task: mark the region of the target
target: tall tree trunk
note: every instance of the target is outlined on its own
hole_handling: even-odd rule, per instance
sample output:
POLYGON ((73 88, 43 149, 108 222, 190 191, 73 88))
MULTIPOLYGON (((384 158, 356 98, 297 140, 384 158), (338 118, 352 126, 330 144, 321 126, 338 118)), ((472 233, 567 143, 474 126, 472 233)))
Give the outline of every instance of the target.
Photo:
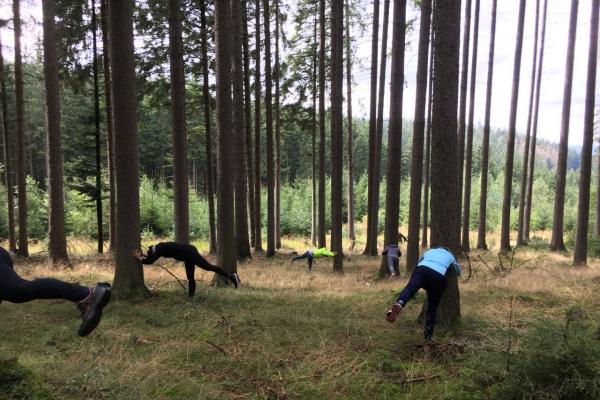
POLYGON ((266 134, 266 155, 267 177, 267 249, 265 254, 268 258, 274 255, 276 242, 275 237, 275 182, 273 132, 272 88, 271 49, 270 10, 269 0, 263 0, 263 19, 265 35, 265 112, 266 134))
POLYGON ((183 59, 182 23, 181 6, 181 0, 168 0, 169 28, 169 58, 170 62, 171 94, 172 144, 173 168, 174 208, 175 241, 183 243, 189 243, 189 193, 187 163, 187 146, 185 112, 185 83, 183 59))
MULTIPOLYGON (((459 53, 460 39, 460 0, 434 1, 434 64, 432 125, 431 184, 431 247, 445 246, 449 248, 457 255, 460 247, 459 234, 460 204, 452 199, 458 199, 457 152, 457 122, 459 53)), ((460 294, 456 275, 450 273, 438 310, 438 322, 446 323, 456 320, 460 315, 460 294)))
MULTIPOLYGON (((388 136, 388 156, 386 180, 386 205, 384 239, 384 245, 393 244, 398 244, 399 212, 400 198, 402 127, 402 114, 404 79, 404 57, 406 22, 406 0, 394 1, 391 65, 391 75, 390 84, 391 88, 390 99, 390 110, 388 136)), ((387 256, 382 256, 379 274, 383 276, 388 273, 387 256)))
POLYGON ((111 62, 114 111, 115 143, 115 157, 117 200, 114 290, 123 295, 138 295, 148 293, 144 283, 143 270, 140 263, 131 257, 130 252, 140 246, 139 164, 138 142, 137 137, 135 68, 133 57, 134 52, 133 29, 133 1, 110 0, 109 6, 110 18, 109 22, 111 43, 111 62))
POLYGON ((377 242, 378 232, 379 194, 381 175, 381 158, 382 146, 384 101, 385 101, 387 49, 387 43, 390 0, 384 0, 384 13, 381 52, 377 110, 377 124, 375 144, 375 152, 373 156, 373 169, 374 179, 372 185, 372 190, 369 194, 372 206, 369 212, 368 219, 370 222, 367 235, 371 235, 370 246, 368 254, 375 257, 378 253, 377 242))
POLYGON ((312 153, 312 192, 311 223, 311 245, 316 247, 317 243, 317 166, 316 161, 317 157, 316 152, 316 142, 318 126, 317 123, 317 74, 318 52, 317 32, 318 22, 317 18, 318 12, 317 10, 314 17, 313 42, 314 47, 312 61, 313 62, 312 69, 312 153))
POLYGON ((103 52, 103 62, 104 84, 107 137, 107 151, 109 182, 109 251, 113 252, 115 247, 116 213, 116 200, 114 154, 114 128, 111 83, 112 80, 110 66, 110 39, 108 33, 108 5, 107 0, 101 0, 100 6, 101 8, 101 21, 103 52))
POLYGON ((462 234, 462 248, 466 251, 470 251, 470 243, 469 236, 470 232, 471 184, 472 175, 473 143, 474 119, 475 99, 476 79, 478 40, 480 5, 480 0, 475 0, 475 10, 473 34, 473 40, 472 59, 470 81, 470 100, 467 132, 466 155, 465 159, 463 213, 462 234))
MULTIPOLYGON (((421 247, 423 248, 427 248, 429 235, 428 222, 429 221, 428 216, 430 208, 429 194, 430 190, 430 167, 431 145, 432 119, 433 85, 434 69, 433 71, 434 45, 435 36, 433 16, 433 6, 432 8, 430 41, 431 41, 430 50, 428 94, 427 126, 425 148, 424 179, 423 212, 421 247)), ((408 264, 407 267, 407 274, 412 272, 414 265, 408 264)))
POLYGON ((537 70, 536 93, 534 109, 532 132, 529 160, 527 168, 527 180, 525 206, 524 221, 524 236, 526 241, 530 241, 530 230, 531 212, 534 169, 535 169, 535 157, 538 121, 539 115, 539 106, 541 82, 544 52, 547 10, 547 0, 545 0, 542 20, 541 43, 540 41, 539 60, 537 70))
POLYGON ((216 107, 217 155, 217 194, 218 246, 218 260, 219 266, 229 273, 236 272, 236 250, 234 232, 234 201, 233 172, 231 167, 233 163, 233 155, 231 151, 234 144, 234 140, 231 122, 232 109, 231 92, 231 63, 232 59, 231 34, 231 7, 229 1, 215 1, 215 20, 216 64, 216 107))
POLYGON ((485 112, 485 119, 483 133, 481 168, 480 200, 478 234, 478 238, 477 249, 487 249, 486 239, 487 225, 487 204, 489 153, 489 147, 490 125, 493 77, 495 44, 496 18, 497 4, 497 0, 493 0, 491 13, 490 36, 490 40, 488 60, 488 67, 485 112))
POLYGON ((96 211, 97 233, 97 253, 102 254, 104 250, 104 237, 103 218, 102 195, 102 174, 101 151, 100 105, 99 82, 99 69, 97 43, 97 28, 98 30, 96 11, 96 1, 92 0, 91 4, 92 18, 93 70, 94 101, 95 145, 95 195, 96 211))
MULTIPOLYGON (((459 210, 462 205, 462 198, 464 166, 465 136, 466 124, 467 91, 468 89, 468 70, 470 42, 470 31, 472 0, 466 0, 464 19, 461 68, 459 108, 458 123, 458 198, 459 210)), ((460 228, 458 232, 460 238, 460 228)), ((461 222, 459 220, 459 228, 461 222)))
POLYGON ((0 36, 0 98, 2 113, 2 122, 4 153, 5 175, 5 182, 7 198, 8 239, 9 245, 9 249, 12 253, 16 251, 15 223, 14 216, 14 197, 13 174, 12 170, 13 166, 12 154, 13 154, 11 137, 8 125, 7 94, 2 44, 0 36))
POLYGON ((255 183, 254 181, 255 211, 255 244, 254 242, 255 251, 259 252, 263 251, 262 242, 262 234, 261 230, 262 226, 261 205, 261 139, 261 59, 260 52, 261 46, 260 23, 260 4, 261 0, 256 0, 255 5, 255 16, 256 20, 255 27, 255 41, 256 45, 255 52, 255 122, 255 144, 254 148, 255 166, 255 183))
POLYGON ((562 251, 566 250, 563 238, 563 227, 567 162, 568 152, 568 142, 572 89, 573 70, 578 8, 579 0, 572 0, 571 5, 571 9, 567 52, 566 59, 566 66, 563 101, 561 129, 558 158, 556 172, 556 177, 553 226, 550 246, 550 250, 555 251, 562 251))
POLYGON ((250 243, 252 247, 255 242, 254 238, 255 232, 254 207, 254 177, 252 151, 252 104, 250 78, 250 61, 249 46, 248 25, 247 0, 242 0, 242 43, 243 47, 244 77, 244 101, 246 145, 247 183, 248 201, 247 199, 248 209, 248 213, 250 225, 250 243))
POLYGON ((540 7, 539 0, 536 0, 536 5, 533 58, 531 77, 530 93, 527 125, 523 155, 523 170, 521 178, 518 223, 517 246, 521 246, 526 244, 524 220, 525 214, 525 204, 527 181, 527 168, 529 161, 529 150, 531 139, 531 129, 533 113, 533 106, 535 98, 535 85, 537 64, 538 44, 539 20, 539 9, 540 7))
POLYGON ((581 162, 578 211, 574 260, 574 265, 583 265, 587 264, 587 246, 589 218, 591 170, 593 146, 594 120, 596 85, 596 79, 598 55, 598 31, 600 0, 593 0, 592 3, 590 27, 590 34, 588 56, 587 85, 585 103, 584 128, 584 138, 581 156, 581 162))
POLYGON ((345 40, 346 52, 346 63, 347 107, 348 129, 348 139, 347 143, 348 161, 348 204, 347 208, 348 212, 348 238, 350 242, 350 250, 353 251, 355 244, 354 213, 354 197, 353 146, 353 128, 352 105, 352 60, 351 47, 350 24, 350 11, 349 0, 345 0, 345 26, 346 36, 345 40))
POLYGON ((203 88, 204 121, 205 129, 206 177, 207 196, 208 198, 209 240, 209 253, 214 255, 217 251, 217 238, 215 216, 215 206, 214 202, 215 198, 212 150, 212 135, 210 103, 210 90, 209 73, 208 48, 207 44, 208 38, 206 16, 206 5, 205 0, 200 0, 201 20, 201 40, 202 62, 203 88))
POLYGON ((63 167, 60 126, 60 102, 58 80, 58 73, 55 24, 55 17, 56 9, 54 0, 44 0, 42 4, 43 12, 43 26, 44 74, 46 97, 46 155, 48 170, 48 204, 49 226, 48 235, 49 241, 48 248, 50 260, 52 264, 68 263, 68 258, 66 245, 63 180, 63 167))
POLYGON ((368 167, 368 183, 367 200, 368 204, 367 211, 367 235, 365 248, 363 254, 366 255, 371 255, 370 251, 373 246, 371 244, 372 238, 370 234, 371 220, 371 213, 370 211, 373 206, 371 196, 373 189, 373 182, 375 178, 373 167, 374 158, 376 146, 377 128, 377 86, 378 64, 379 27, 380 0, 373 0, 373 26, 372 39, 371 58, 370 97, 369 132, 368 167))
POLYGON ((325 47, 326 41, 325 8, 326 0, 319 0, 319 24, 320 28, 319 49, 319 182, 318 205, 318 248, 326 247, 326 232, 325 225, 326 221, 325 208, 325 123, 326 119, 325 108, 325 53, 326 49, 325 47))
POLYGON ((242 51, 242 5, 240 1, 231 1, 232 20, 231 33, 233 44, 232 52, 233 68, 233 107, 232 111, 233 133, 233 143, 235 151, 235 241, 237 248, 237 256, 240 261, 251 257, 251 252, 248 232, 247 195, 246 132, 244 101, 244 81, 242 51))
POLYGON ((21 50, 21 29, 20 6, 20 0, 13 0, 14 41, 15 61, 14 59, 15 91, 16 131, 16 169, 18 200, 18 223, 19 227, 18 246, 18 254, 24 257, 28 257, 27 205, 26 181, 25 160, 24 105, 23 80, 23 74, 21 50))
POLYGON ((344 0, 331 0, 331 166, 332 170, 331 177, 331 249, 335 254, 333 262, 333 270, 339 273, 343 272, 343 259, 342 228, 343 221, 342 216, 343 194, 342 188, 343 184, 343 64, 343 33, 344 29, 343 12, 344 0))
POLYGON ((500 251, 504 252, 510 250, 510 219, 514 154, 515 135, 520 76, 524 24, 526 0, 520 0, 520 4, 516 43, 514 60, 513 79, 512 93, 510 111, 506 161, 505 170, 504 189, 502 215, 500 251))
POLYGON ((280 208, 281 204, 281 120, 280 115, 281 111, 280 100, 280 61, 279 48, 280 26, 280 21, 279 0, 274 0, 275 8, 275 62, 274 67, 275 89, 275 174, 274 176, 275 186, 275 246, 277 249, 281 248, 281 228, 280 224, 281 216, 280 208))
POLYGON ((416 78, 416 94, 413 133, 413 148, 411 162, 411 172, 410 197, 406 270, 411 272, 416 266, 419 256, 419 233, 421 198, 421 188, 423 180, 423 152, 427 90, 427 85, 429 54, 429 39, 431 28, 431 0, 423 0, 421 4, 418 54, 416 78))

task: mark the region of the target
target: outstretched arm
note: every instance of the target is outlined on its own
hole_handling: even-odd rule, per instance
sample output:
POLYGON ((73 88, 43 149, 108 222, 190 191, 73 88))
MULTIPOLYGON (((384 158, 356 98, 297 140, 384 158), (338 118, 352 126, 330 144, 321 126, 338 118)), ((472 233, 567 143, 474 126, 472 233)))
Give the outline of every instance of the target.
POLYGON ((140 250, 133 250, 131 254, 133 258, 141 262, 141 263, 146 265, 153 264, 159 257, 155 255, 144 255, 142 251, 140 250))

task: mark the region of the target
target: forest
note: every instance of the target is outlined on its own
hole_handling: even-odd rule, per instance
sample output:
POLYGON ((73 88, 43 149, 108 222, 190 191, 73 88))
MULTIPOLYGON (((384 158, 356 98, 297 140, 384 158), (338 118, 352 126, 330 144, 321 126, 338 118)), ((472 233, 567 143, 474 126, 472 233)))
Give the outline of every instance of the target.
POLYGON ((5 0, 0 7, 0 399, 316 399, 599 399, 600 395, 600 302, 595 294, 600 282, 600 165, 597 81, 599 0, 298 0, 5 0))

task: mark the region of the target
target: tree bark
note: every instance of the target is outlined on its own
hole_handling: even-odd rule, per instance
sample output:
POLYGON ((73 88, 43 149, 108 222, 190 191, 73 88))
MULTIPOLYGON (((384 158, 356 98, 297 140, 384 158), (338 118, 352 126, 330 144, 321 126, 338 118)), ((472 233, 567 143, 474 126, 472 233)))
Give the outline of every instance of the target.
POLYGON ((488 67, 485 112, 485 119, 483 133, 481 168, 480 201, 479 215, 478 238, 477 249, 487 249, 486 237, 487 227, 487 205, 489 149, 490 124, 493 80, 495 43, 496 20, 497 0, 493 0, 492 6, 490 30, 490 40, 488 60, 488 67))
POLYGON ((375 145, 375 151, 373 159, 373 169, 374 179, 372 185, 372 190, 369 194, 372 206, 368 218, 370 222, 370 227, 367 234, 371 236, 370 245, 368 254, 374 256, 378 255, 377 241, 379 229, 378 223, 379 203, 379 195, 381 172, 381 157, 383 129, 383 115, 384 109, 387 53, 387 43, 390 0, 384 0, 384 12, 381 55, 377 110, 377 125, 375 145))
POLYGON ((16 135, 16 169, 18 200, 18 223, 19 227, 18 246, 17 253, 21 256, 28 257, 28 243, 27 210, 26 175, 25 166, 25 152, 24 113, 23 72, 21 50, 21 29, 20 6, 20 0, 13 0, 14 41, 14 47, 15 57, 14 64, 15 86, 16 135))
POLYGON ((325 208, 325 124, 326 120, 325 107, 325 51, 326 37, 325 14, 325 0, 319 0, 319 7, 320 12, 319 17, 320 35, 319 50, 319 182, 318 205, 318 248, 326 247, 326 232, 325 225, 326 221, 325 208))
MULTIPOLYGON (((428 218, 430 207, 429 195, 430 191, 430 165, 431 147, 432 117, 433 85, 434 70, 433 69, 434 48, 435 32, 434 33, 433 9, 431 15, 430 51, 428 93, 427 126, 425 148, 424 179, 423 212, 421 246, 423 249, 427 248, 429 235, 428 218)), ((415 267, 414 264, 407 264, 407 274, 412 272, 415 267)))
POLYGON ((537 63, 538 45, 539 17, 539 0, 536 0, 536 14, 535 21, 533 59, 531 76, 530 95, 528 113, 528 117, 523 156, 523 171, 521 179, 519 208, 518 221, 518 225, 517 246, 521 246, 526 244, 524 221, 525 213, 525 204, 527 181, 527 168, 529 161, 529 150, 531 139, 531 129, 533 113, 533 106, 535 98, 535 87, 537 63))
MULTIPOLYGON (((458 121, 458 191, 458 199, 459 207, 462 207, 462 197, 464 166, 464 159, 465 141, 467 94, 468 86, 468 70, 470 38, 470 30, 472 3, 472 0, 467 0, 465 8, 462 49, 460 88, 459 110, 458 121)), ((460 236, 460 228, 459 233, 460 236)))
POLYGON ((254 152, 255 162, 255 180, 254 185, 255 207, 254 205, 255 213, 255 244, 254 242, 255 251, 259 252, 263 252, 262 241, 262 234, 261 230, 262 226, 261 205, 261 139, 261 59, 260 52, 261 46, 260 23, 260 4, 261 0, 256 0, 255 6, 255 15, 256 19, 255 28, 255 40, 256 44, 255 53, 255 140, 254 152))
MULTIPOLYGON (((401 169, 402 139, 402 114, 404 79, 404 57, 406 22, 406 0, 394 1, 392 42, 390 92, 390 108, 388 138, 388 156, 386 180, 386 205, 384 239, 384 245, 393 244, 398 244, 401 169)), ((382 256, 379 273, 380 277, 388 274, 387 256, 382 256)))
POLYGON ((107 0, 101 0, 100 6, 101 8, 101 26, 102 32, 103 54, 104 89, 105 97, 106 122, 107 136, 107 160, 109 179, 109 251, 113 252, 115 247, 116 213, 116 201, 114 153, 114 128, 111 83, 112 80, 110 66, 110 39, 108 33, 108 5, 107 0))
POLYGON ((281 228, 280 223, 281 217, 281 213, 280 209, 281 205, 281 143, 280 88, 280 61, 279 48, 280 24, 279 1, 274 0, 275 8, 275 62, 274 67, 275 89, 275 175, 274 173, 275 195, 275 245, 276 249, 281 248, 281 228))
POLYGON ((331 0, 331 164, 332 168, 331 183, 331 249, 335 254, 333 262, 333 270, 339 273, 343 272, 343 259, 342 228, 343 221, 342 216, 343 194, 342 190, 343 174, 343 52, 343 30, 344 26, 343 15, 343 0, 331 0))
POLYGON ((538 121, 539 115, 539 105, 544 51, 546 26, 547 6, 547 0, 545 0, 542 21, 541 41, 540 43, 539 60, 537 69, 536 96, 535 100, 533 122, 529 161, 527 168, 527 181, 524 218, 524 236, 526 241, 530 241, 530 227, 531 215, 533 180, 535 165, 535 157, 538 121))
MULTIPOLYGON (((460 42, 460 0, 435 1, 434 2, 434 66, 432 125, 431 184, 431 247, 444 246, 450 248, 456 256, 460 250, 459 235, 460 204, 456 201, 459 197, 456 172, 458 167, 457 152, 457 134, 458 78, 458 58, 460 42)), ((460 297, 457 276, 450 274, 438 310, 438 320, 441 324, 454 322, 460 315, 460 297)))
POLYGON ((349 0, 345 0, 345 26, 346 36, 345 40, 346 52, 346 62, 347 108, 348 130, 347 148, 348 160, 348 204, 347 208, 348 214, 348 238, 350 242, 350 251, 354 249, 356 239, 354 225, 354 193, 353 150, 353 134, 352 99, 352 60, 351 47, 350 24, 350 11, 349 0))
POLYGON ((2 130, 4 149, 5 177, 5 182, 7 198, 8 246, 11 252, 16 252, 15 222, 14 215, 14 192, 13 175, 12 144, 11 135, 8 126, 8 106, 4 62, 2 50, 2 43, 0 37, 0 98, 2 113, 2 130))
POLYGON ((416 94, 413 133, 413 148, 411 162, 411 172, 410 197, 406 270, 411 272, 415 267, 419 257, 419 232, 421 197, 421 188, 423 181, 423 152, 427 90, 428 65, 429 61, 429 39, 431 28, 431 0, 423 0, 421 4, 418 53, 416 80, 416 94))
POLYGON ((584 127, 584 138, 581 156, 578 211, 576 237, 574 256, 574 265, 587 265, 587 246, 589 218, 591 171, 593 144, 595 101, 596 89, 596 80, 598 52, 598 31, 600 0, 593 0, 590 21, 590 33, 588 57, 587 82, 585 104, 584 127))
POLYGON ((186 135, 185 84, 183 52, 181 0, 168 0, 169 34, 169 47, 171 103, 173 174, 174 198, 174 213, 175 241, 183 243, 189 243, 189 193, 187 163, 187 140, 186 135))
POLYGON ((212 150, 212 135, 210 103, 210 93, 209 68, 207 44, 208 38, 206 18, 206 7, 205 0, 200 0, 201 20, 201 39, 202 63, 203 85, 203 98, 204 114, 205 136, 206 170, 206 180, 208 204, 209 232, 209 253, 214 255, 217 251, 217 238, 215 222, 215 206, 214 202, 215 198, 212 150))
POLYGON ((275 235, 275 180, 274 159, 273 126, 272 91, 271 47, 270 12, 269 0, 263 0, 263 19, 265 34, 265 112, 266 134, 266 156, 267 178, 267 249, 265 255, 271 258, 275 253, 276 240, 275 235))
POLYGON ((526 1, 520 0, 520 4, 517 33, 514 62, 512 94, 510 110, 506 162, 505 169, 504 190, 502 214, 501 235, 500 252, 510 251, 510 218, 514 154, 514 150, 517 112, 519 89, 521 62, 525 11, 526 1))
POLYGON ((254 207, 254 178, 252 150, 252 104, 250 78, 250 63, 249 44, 248 27, 247 4, 247 0, 242 0, 242 43, 243 47, 244 77, 244 103, 246 138, 246 155, 247 173, 248 211, 250 227, 250 243, 252 247, 255 242, 254 236, 255 232, 254 207))
POLYGON ((317 230, 318 226, 317 219, 317 162, 316 164, 317 154, 316 141, 318 128, 317 121, 317 74, 318 52, 318 33, 317 35, 318 22, 317 18, 318 12, 317 10, 314 17, 313 42, 314 49, 313 53, 312 80, 312 196, 311 219, 311 242, 312 246, 317 246, 317 230))
POLYGON ((53 265, 68 263, 68 258, 66 245, 63 178, 63 166, 60 125, 60 104, 57 57, 55 23, 56 6, 54 0, 46 0, 42 1, 43 15, 44 76, 46 96, 45 100, 46 112, 46 154, 48 174, 48 206, 49 224, 48 237, 49 241, 48 248, 50 261, 53 265))
POLYGON ((566 67, 563 97, 562 119, 558 158, 556 172, 556 177, 553 226, 550 247, 551 251, 566 251, 563 236, 563 227, 567 162, 568 152, 568 142, 571 104, 574 56, 576 36, 578 7, 579 0, 572 0, 571 5, 571 9, 567 52, 566 59, 566 67))
POLYGON ((231 151, 234 144, 234 140, 231 123, 232 108, 231 91, 232 50, 231 43, 231 6, 229 1, 215 1, 215 20, 216 66, 216 107, 217 155, 217 217, 219 229, 218 234, 218 263, 221 268, 230 273, 236 272, 237 267, 236 260, 236 250, 234 232, 234 190, 233 183, 234 175, 231 167, 233 163, 233 155, 231 151))
POLYGON ((140 263, 130 256, 132 249, 139 249, 140 244, 139 167, 138 141, 137 137, 135 68, 133 57, 134 52, 133 31, 133 1, 110 0, 109 6, 110 18, 109 22, 111 43, 111 62, 114 109, 116 186, 117 198, 114 290, 123 296, 142 295, 148 292, 144 284, 143 270, 140 263))
POLYGON ((368 186, 367 199, 368 203, 367 212, 367 235, 365 249, 363 255, 372 255, 370 251, 372 247, 371 243, 372 239, 370 234, 372 201, 371 196, 373 189, 373 182, 375 178, 373 167, 377 133, 377 87, 378 65, 379 26, 380 0, 373 0, 373 30, 372 37, 371 60, 370 100, 369 131, 368 168, 368 186))
POLYGON ((476 79, 478 40, 480 5, 480 0, 475 0, 475 10, 473 34, 473 40, 472 59, 470 81, 470 102, 467 129, 465 166, 464 177, 463 215, 462 232, 462 247, 464 251, 470 251, 470 224, 471 190, 473 147, 474 116, 475 100, 476 79))
POLYGON ((95 147, 95 193, 97 232, 97 253, 102 254, 104 250, 104 236, 103 219, 102 196, 102 177, 101 148, 100 107, 99 80, 97 40, 97 21, 95 0, 92 0, 91 4, 92 12, 92 23, 93 65, 94 108, 94 119, 95 129, 94 133, 95 147))
POLYGON ((244 100, 244 81, 242 51, 242 17, 241 2, 233 0, 231 4, 232 21, 231 34, 233 41, 232 55, 233 65, 233 107, 232 111, 233 133, 233 143, 235 150, 235 240, 238 259, 243 260, 251 257, 251 252, 248 232, 247 193, 246 131, 244 100))

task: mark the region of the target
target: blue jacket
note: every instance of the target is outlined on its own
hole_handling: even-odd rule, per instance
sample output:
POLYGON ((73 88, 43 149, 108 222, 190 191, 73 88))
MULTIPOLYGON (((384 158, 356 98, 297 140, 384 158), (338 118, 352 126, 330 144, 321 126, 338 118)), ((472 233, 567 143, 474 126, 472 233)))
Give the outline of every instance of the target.
POLYGON ((427 267, 445 276, 448 269, 451 268, 458 275, 460 275, 461 271, 459 266, 455 258, 452 253, 444 248, 432 248, 434 249, 427 250, 419 260, 418 265, 419 266, 427 267))

